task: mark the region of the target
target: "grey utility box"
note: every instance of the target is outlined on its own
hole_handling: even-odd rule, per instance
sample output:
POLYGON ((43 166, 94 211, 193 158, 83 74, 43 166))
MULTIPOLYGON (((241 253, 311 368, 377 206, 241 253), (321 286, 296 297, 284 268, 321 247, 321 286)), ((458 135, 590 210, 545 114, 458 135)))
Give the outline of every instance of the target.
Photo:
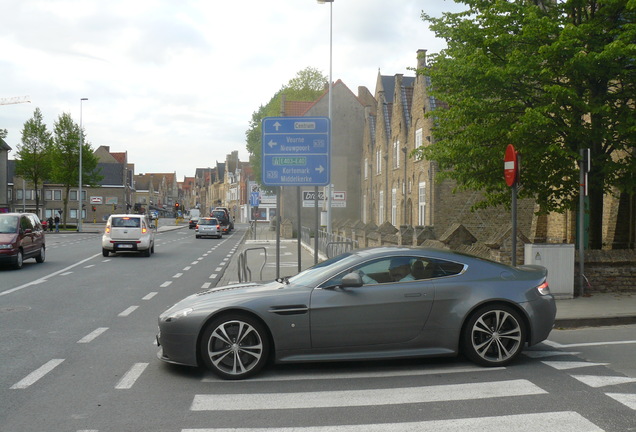
POLYGON ((524 257, 525 264, 534 264, 541 265, 547 268, 548 274, 547 278, 551 293, 557 298, 573 298, 574 288, 574 266, 575 248, 574 244, 525 244, 524 257))

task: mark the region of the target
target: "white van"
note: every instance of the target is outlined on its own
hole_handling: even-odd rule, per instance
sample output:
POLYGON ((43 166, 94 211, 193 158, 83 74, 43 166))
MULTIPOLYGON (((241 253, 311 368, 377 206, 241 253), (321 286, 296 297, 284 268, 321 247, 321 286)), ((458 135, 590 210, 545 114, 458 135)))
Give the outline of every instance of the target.
POLYGON ((197 224, 200 218, 200 210, 197 208, 193 208, 195 209, 190 209, 189 214, 190 214, 189 225, 189 229, 190 229, 194 228, 197 224))

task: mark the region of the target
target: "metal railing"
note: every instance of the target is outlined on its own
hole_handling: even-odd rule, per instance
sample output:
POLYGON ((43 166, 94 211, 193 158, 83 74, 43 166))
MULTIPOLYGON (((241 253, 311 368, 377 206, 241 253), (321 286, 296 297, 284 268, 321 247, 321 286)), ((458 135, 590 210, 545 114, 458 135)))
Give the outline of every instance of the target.
POLYGON ((255 247, 253 248, 249 248, 240 253, 238 259, 238 276, 239 282, 247 282, 252 280, 252 272, 247 263, 247 254, 249 251, 262 250, 264 253, 264 260, 262 265, 260 269, 259 280, 263 280, 263 270, 267 262, 267 251, 265 247, 255 247))
MULTIPOLYGON (((328 258, 332 257, 351 250, 359 248, 358 241, 336 234, 330 234, 323 230, 318 230, 318 251, 328 258)), ((313 231, 307 227, 301 227, 301 242, 309 249, 314 250, 315 244, 315 239, 312 235, 313 231)))

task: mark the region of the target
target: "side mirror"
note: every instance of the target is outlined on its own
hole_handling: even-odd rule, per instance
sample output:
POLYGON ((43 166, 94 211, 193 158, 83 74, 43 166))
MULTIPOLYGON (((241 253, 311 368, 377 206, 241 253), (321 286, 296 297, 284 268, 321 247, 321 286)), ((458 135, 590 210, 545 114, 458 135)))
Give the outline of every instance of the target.
POLYGON ((345 275, 342 279, 342 287, 359 287, 363 285, 363 283, 362 278, 360 274, 356 272, 352 272, 345 275))

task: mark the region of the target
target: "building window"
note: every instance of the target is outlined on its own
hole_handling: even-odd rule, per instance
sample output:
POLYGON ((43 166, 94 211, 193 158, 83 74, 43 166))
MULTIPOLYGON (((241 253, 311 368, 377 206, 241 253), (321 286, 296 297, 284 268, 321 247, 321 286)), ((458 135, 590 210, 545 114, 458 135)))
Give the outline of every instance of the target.
POLYGON ((384 221, 384 191, 380 191, 379 194, 378 216, 378 225, 382 224, 384 221))
POLYGON ((425 227, 426 219, 425 215, 426 211, 426 182, 419 182, 418 203, 418 224, 425 227))
POLYGON ((380 174, 382 171, 382 157, 381 150, 377 150, 376 153, 376 174, 380 174))
POLYGON ((367 205, 367 196, 366 193, 363 197, 362 207, 363 211, 362 218, 363 216, 363 223, 367 223, 368 218, 367 217, 368 212, 367 205))
MULTIPOLYGON (((415 147, 416 149, 420 148, 423 144, 423 132, 421 128, 416 130, 415 139, 415 147)), ((418 160, 422 160, 423 159, 420 153, 417 153, 415 157, 417 161, 418 160)))
MULTIPOLYGON (((69 200, 72 201, 76 201, 78 200, 77 196, 78 196, 77 190, 71 190, 69 193, 69 200)), ((86 199, 86 190, 82 190, 82 200, 85 201, 86 199)))
POLYGON ((364 161, 364 178, 365 180, 368 179, 368 158, 365 158, 364 161))
POLYGON ((399 140, 393 143, 393 168, 399 168, 400 164, 400 155, 399 157, 400 149, 400 145, 399 140))
POLYGON ((45 199, 48 201, 53 201, 51 200, 57 201, 61 201, 62 199, 62 191, 58 189, 46 189, 45 192, 45 199))
POLYGON ((391 207, 391 222, 393 226, 397 226, 397 189, 393 188, 392 190, 391 207))

